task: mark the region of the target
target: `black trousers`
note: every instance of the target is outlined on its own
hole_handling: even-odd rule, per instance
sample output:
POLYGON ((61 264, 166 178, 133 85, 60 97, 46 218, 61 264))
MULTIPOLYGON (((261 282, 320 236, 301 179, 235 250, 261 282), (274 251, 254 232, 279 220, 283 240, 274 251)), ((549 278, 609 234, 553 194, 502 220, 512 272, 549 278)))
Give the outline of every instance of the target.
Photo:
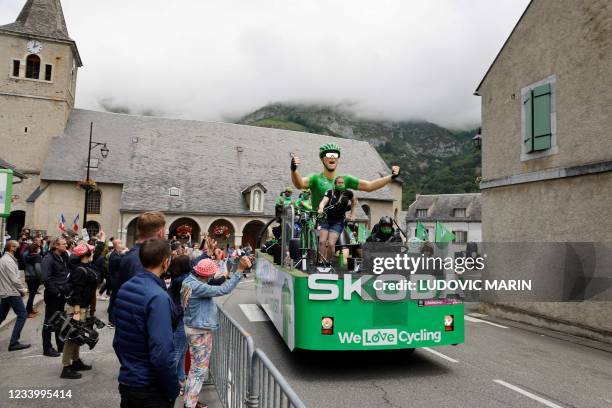
POLYGON ((130 387, 119 383, 119 390, 121 398, 120 408, 172 408, 174 405, 174 401, 169 401, 161 392, 158 387, 151 386, 145 387, 130 387))
MULTIPOLYGON (((51 336, 52 330, 51 326, 48 325, 49 321, 55 312, 64 310, 65 300, 63 296, 59 296, 50 292, 46 288, 44 292, 45 312, 45 318, 42 332, 43 352, 52 349, 51 336)), ((62 352, 64 343, 59 338, 59 333, 55 332, 55 336, 58 352, 62 352)))
POLYGON ((26 307, 27 313, 32 313, 33 311, 33 305, 34 299, 36 295, 41 282, 38 278, 26 278, 26 282, 28 289, 29 294, 26 307))

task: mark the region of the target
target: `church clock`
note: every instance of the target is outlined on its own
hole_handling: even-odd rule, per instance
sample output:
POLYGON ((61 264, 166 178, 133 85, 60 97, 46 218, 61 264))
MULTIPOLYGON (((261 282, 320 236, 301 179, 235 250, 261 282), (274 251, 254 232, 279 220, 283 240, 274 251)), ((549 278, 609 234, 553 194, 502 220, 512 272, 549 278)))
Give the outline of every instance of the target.
POLYGON ((30 40, 29 42, 28 40, 26 47, 28 52, 36 54, 40 53, 42 50, 42 45, 39 41, 35 40, 30 40))

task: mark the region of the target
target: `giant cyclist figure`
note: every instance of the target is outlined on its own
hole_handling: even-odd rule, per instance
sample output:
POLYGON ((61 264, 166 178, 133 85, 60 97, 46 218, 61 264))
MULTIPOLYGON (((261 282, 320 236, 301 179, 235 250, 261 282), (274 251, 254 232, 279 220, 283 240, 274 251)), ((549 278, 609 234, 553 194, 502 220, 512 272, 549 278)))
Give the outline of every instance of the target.
MULTIPOLYGON (((323 171, 319 173, 312 173, 305 177, 301 176, 297 169, 300 164, 300 160, 298 156, 293 156, 291 160, 291 175, 292 181, 295 187, 301 189, 309 189, 311 193, 311 203, 313 208, 317 208, 327 191, 334 189, 334 182, 338 175, 336 172, 341 154, 341 150, 340 146, 334 143, 328 143, 320 146, 319 155, 323 165, 323 171)), ((375 191, 391 183, 400 173, 400 166, 391 166, 392 174, 370 181, 359 179, 351 175, 343 174, 345 188, 348 189, 369 192, 375 191)), ((321 234, 321 237, 328 237, 328 234, 321 234)), ((327 241, 324 245, 328 245, 327 241)))

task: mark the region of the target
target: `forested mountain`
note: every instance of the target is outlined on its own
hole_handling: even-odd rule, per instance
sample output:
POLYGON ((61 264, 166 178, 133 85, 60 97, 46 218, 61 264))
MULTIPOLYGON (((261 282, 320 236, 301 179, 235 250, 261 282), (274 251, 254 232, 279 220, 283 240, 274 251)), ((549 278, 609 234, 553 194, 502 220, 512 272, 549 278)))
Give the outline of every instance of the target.
POLYGON ((366 119, 358 117, 347 108, 318 105, 273 104, 262 108, 240 119, 237 123, 258 126, 302 131, 368 141, 377 149, 388 165, 397 164, 402 167, 403 191, 403 206, 404 210, 413 201, 416 193, 425 194, 477 192, 478 188, 475 179, 480 173, 480 151, 473 145, 472 138, 476 133, 476 129, 461 131, 453 131, 425 121, 395 121, 366 119))

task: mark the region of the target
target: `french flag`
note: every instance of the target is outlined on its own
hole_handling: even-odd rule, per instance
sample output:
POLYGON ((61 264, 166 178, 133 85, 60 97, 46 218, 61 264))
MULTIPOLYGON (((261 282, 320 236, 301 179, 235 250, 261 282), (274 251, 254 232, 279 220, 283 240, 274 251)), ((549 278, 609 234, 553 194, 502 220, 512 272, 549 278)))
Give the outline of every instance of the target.
POLYGON ((79 214, 77 214, 73 221, 73 225, 72 228, 74 232, 78 232, 79 228, 78 224, 79 218, 79 214))
POLYGON ((60 217, 60 221, 59 228, 60 231, 65 232, 66 230, 65 226, 66 222, 66 220, 63 214, 63 212, 60 217))

